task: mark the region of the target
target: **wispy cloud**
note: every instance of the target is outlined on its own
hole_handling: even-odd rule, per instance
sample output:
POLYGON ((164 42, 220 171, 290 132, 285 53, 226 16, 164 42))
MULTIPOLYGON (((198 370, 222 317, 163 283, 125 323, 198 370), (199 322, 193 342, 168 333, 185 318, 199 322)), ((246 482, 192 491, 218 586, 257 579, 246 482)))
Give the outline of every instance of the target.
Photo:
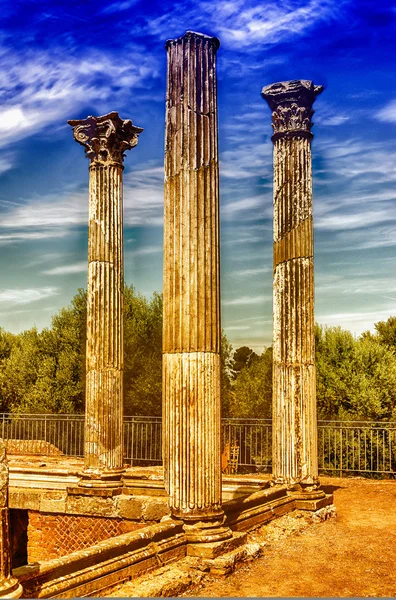
MULTIPOLYGON (((65 237, 74 227, 88 226, 88 188, 76 191, 66 189, 57 193, 52 193, 45 196, 24 199, 17 203, 13 203, 5 207, 0 224, 0 245, 15 242, 22 242, 54 237, 65 237)), ((124 222, 126 226, 141 226, 148 225, 161 226, 163 221, 163 167, 154 167, 130 172, 125 178, 124 187, 124 222)))
POLYGON ((52 287, 45 287, 43 288, 36 288, 14 289, 7 289, 0 292, 0 303, 6 303, 14 305, 18 305, 29 304, 58 294, 58 288, 52 287))
POLYGON ((296 0, 276 0, 270 3, 258 3, 253 0, 220 0, 215 3, 207 1, 191 5, 184 3, 175 4, 172 10, 155 18, 151 17, 147 22, 146 28, 151 34, 163 36, 163 30, 180 30, 180 22, 187 22, 192 24, 194 28, 215 27, 217 33, 222 41, 229 46, 240 49, 241 47, 256 46, 260 44, 277 44, 297 35, 302 35, 309 30, 318 22, 331 20, 340 14, 344 1, 336 4, 331 0, 312 0, 303 2, 296 0))
POLYGON ((139 0, 125 0, 123 1, 115 2, 108 5, 99 12, 102 14, 110 14, 125 11, 127 10, 139 2, 139 0))
POLYGON ((286 2, 280 1, 265 5, 242 0, 226 1, 215 5, 220 24, 220 34, 225 41, 232 45, 247 46, 259 43, 272 44, 280 43, 291 36, 301 35, 313 27, 315 23, 332 19, 339 13, 340 5, 336 6, 331 0, 313 0, 303 3, 290 1, 286 2))
POLYGON ((316 319, 319 324, 331 326, 340 326, 353 332, 354 334, 359 335, 364 331, 374 329, 374 323, 375 323, 381 320, 385 320, 390 316, 396 314, 395 306, 394 304, 382 310, 368 311, 354 311, 338 313, 334 313, 320 314, 316 315, 316 319))
MULTIPOLYGON (((60 228, 84 224, 88 222, 88 191, 82 191, 80 192, 64 192, 64 197, 60 194, 50 194, 41 198, 35 198, 27 200, 2 216, 2 220, 0 224, 0 229, 11 228, 17 229, 48 228, 53 227, 60 228)), ((35 232, 28 231, 27 234, 37 235, 35 232)))
POLYGON ((272 272, 272 268, 268 266, 264 266, 264 267, 253 268, 233 271, 229 273, 230 277, 250 277, 260 275, 266 273, 272 272))
POLYGON ((87 261, 81 262, 69 265, 65 265, 56 267, 46 270, 42 271, 41 274, 46 275, 56 275, 54 276, 61 275, 74 274, 87 271, 87 261))
POLYGON ((128 256, 138 256, 155 254, 160 253, 163 251, 163 247, 158 245, 154 246, 148 246, 144 247, 144 246, 135 250, 129 251, 128 252, 128 256))
POLYGON ((374 114, 375 118, 381 121, 395 123, 396 121, 396 100, 392 100, 391 102, 386 105, 376 113, 374 114))
MULTIPOLYGON (((87 98, 101 110, 111 110, 115 90, 119 90, 117 98, 127 90, 143 86, 149 80, 155 78, 158 72, 155 58, 141 48, 136 47, 127 49, 114 60, 112 54, 103 50, 88 48, 74 52, 70 48, 66 54, 63 48, 59 47, 46 52, 36 48, 22 51, 17 54, 13 51, 3 50, 0 54, 0 109, 2 113, 0 124, 0 148, 4 148, 39 131, 46 130, 51 123, 56 127, 66 126, 66 120, 77 116, 80 106, 86 105, 87 98)), ((7 157, 0 160, 8 167, 7 157)))
POLYGON ((144 225, 161 226, 163 222, 164 182, 164 172, 162 164, 138 170, 132 170, 124 179, 124 221, 127 226, 139 226, 144 225))
POLYGON ((259 295, 257 296, 240 296, 242 297, 222 301, 222 306, 229 306, 250 305, 262 304, 265 302, 272 301, 272 295, 259 295))

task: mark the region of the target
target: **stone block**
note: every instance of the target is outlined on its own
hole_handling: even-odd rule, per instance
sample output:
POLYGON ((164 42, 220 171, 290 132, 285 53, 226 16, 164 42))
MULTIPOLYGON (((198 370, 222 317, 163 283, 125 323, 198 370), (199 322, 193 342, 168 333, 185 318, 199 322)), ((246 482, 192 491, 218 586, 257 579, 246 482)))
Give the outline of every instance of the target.
POLYGON ((55 491, 53 492, 49 492, 42 494, 39 508, 40 512, 57 513, 64 513, 66 508, 66 503, 67 493, 63 491, 55 491))
POLYGON ((131 496, 127 496, 121 495, 117 500, 117 511, 119 516, 126 519, 137 520, 141 520, 143 517, 143 500, 141 497, 137 498, 131 496))
POLYGON ((108 498, 81 496, 76 496, 68 495, 66 503, 66 513, 71 514, 102 516, 113 517, 117 516, 114 499, 108 498))
POLYGON ((9 507, 15 509, 20 509, 39 510, 40 506, 41 494, 42 494, 41 490, 29 490, 19 491, 11 488, 9 494, 9 507))
POLYGON ((322 498, 318 499, 309 500, 297 499, 295 501, 295 505, 296 509, 300 510, 315 511, 320 509, 333 503, 333 495, 329 494, 322 498))
POLYGON ((170 512, 167 501, 163 501, 150 498, 144 500, 143 507, 143 518, 148 521, 159 521, 165 516, 170 514, 170 512))
POLYGON ((213 559, 222 554, 228 553, 246 542, 247 534, 239 532, 234 532, 231 538, 217 542, 201 543, 191 543, 187 544, 187 556, 206 558, 213 559))

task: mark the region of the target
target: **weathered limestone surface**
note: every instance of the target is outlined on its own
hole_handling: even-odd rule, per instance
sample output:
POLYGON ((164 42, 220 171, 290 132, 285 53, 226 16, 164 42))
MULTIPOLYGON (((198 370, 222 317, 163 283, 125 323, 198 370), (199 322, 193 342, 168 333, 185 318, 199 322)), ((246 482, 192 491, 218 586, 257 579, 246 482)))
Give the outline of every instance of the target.
POLYGON ((273 477, 277 483, 298 484, 312 491, 318 484, 314 329, 314 277, 312 207, 311 120, 313 112, 312 105, 317 95, 323 91, 323 86, 314 86, 311 81, 301 80, 276 83, 263 88, 262 95, 272 110, 274 154, 274 267, 273 346, 273 477))
POLYGON ((163 380, 163 449, 165 486, 169 495, 172 514, 187 522, 222 523, 220 452, 220 330, 219 257, 219 195, 217 125, 216 52, 219 46, 218 40, 199 33, 187 32, 183 37, 167 41, 168 66, 166 112, 165 171, 163 380))
POLYGON ((116 111, 106 115, 67 122, 73 127, 75 140, 84 146, 86 154, 90 161, 89 203, 88 285, 87 290, 86 414, 84 459, 84 473, 79 485, 99 487, 118 487, 123 468, 123 286, 124 282, 123 267, 123 228, 122 177, 124 152, 136 146, 141 128, 135 127, 130 120, 121 120, 116 111))
POLYGON ((17 579, 11 576, 11 551, 9 525, 8 491, 9 481, 9 474, 4 441, 0 438, 0 531, 0 598, 21 598, 23 590, 17 579))

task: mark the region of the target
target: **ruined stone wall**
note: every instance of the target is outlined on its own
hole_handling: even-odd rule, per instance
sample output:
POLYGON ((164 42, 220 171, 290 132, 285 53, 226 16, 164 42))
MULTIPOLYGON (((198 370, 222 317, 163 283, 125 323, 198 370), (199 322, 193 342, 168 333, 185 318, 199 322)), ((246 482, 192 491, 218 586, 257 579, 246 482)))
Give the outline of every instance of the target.
POLYGON ((29 518, 27 535, 28 539, 28 563, 40 562, 60 557, 75 551, 90 547, 100 541, 145 527, 149 524, 117 518, 111 518, 88 516, 42 513, 30 510, 28 514, 29 518))

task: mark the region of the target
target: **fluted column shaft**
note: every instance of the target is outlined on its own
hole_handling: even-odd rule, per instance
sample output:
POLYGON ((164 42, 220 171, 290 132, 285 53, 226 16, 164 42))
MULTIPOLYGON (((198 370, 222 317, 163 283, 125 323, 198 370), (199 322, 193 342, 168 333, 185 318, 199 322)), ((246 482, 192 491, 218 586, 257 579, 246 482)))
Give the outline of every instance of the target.
POLYGON ((90 167, 88 249, 87 326, 86 364, 86 406, 84 464, 86 469, 111 471, 123 468, 123 285, 124 278, 123 267, 122 166, 118 164, 105 165, 94 163, 90 167))
POLYGON ((123 151, 135 146, 141 129, 134 127, 130 121, 122 121, 116 112, 100 117, 89 117, 83 121, 70 121, 76 141, 85 146, 87 155, 90 159, 88 253, 86 376, 85 439, 84 454, 84 471, 79 485, 91 487, 117 487, 123 470, 123 289, 124 283, 123 260, 123 208, 122 187, 123 151))
POLYGON ((274 173, 274 250, 273 327, 273 477, 276 482, 316 487, 318 481, 315 356, 314 333, 314 262, 312 212, 312 192, 311 129, 312 104, 316 96, 323 89, 305 81, 291 81, 268 86, 261 92, 273 111, 274 173))
POLYGON ((163 451, 165 482, 173 515, 188 521, 219 519, 223 514, 221 503, 220 434, 220 333, 219 244, 219 190, 217 134, 216 54, 219 44, 217 39, 188 31, 182 38, 167 41, 168 58, 165 159, 164 270, 163 391, 163 451))

